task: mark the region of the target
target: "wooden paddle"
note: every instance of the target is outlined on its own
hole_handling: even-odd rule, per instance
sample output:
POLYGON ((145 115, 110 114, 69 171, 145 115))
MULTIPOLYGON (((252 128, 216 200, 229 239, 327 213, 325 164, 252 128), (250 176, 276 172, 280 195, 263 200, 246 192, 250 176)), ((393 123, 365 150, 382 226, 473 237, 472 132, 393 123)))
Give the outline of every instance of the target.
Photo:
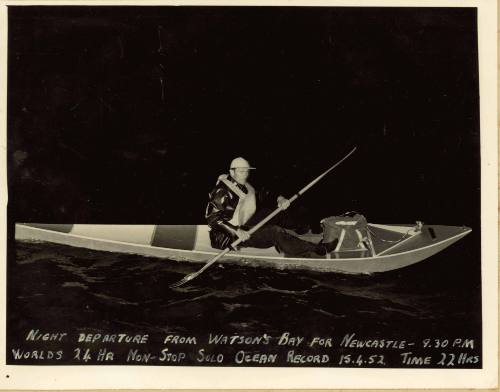
MULTIPOLYGON (((180 287, 189 281, 195 278, 217 261, 225 255, 233 248, 242 242, 242 239, 237 239, 229 246, 205 264, 202 268, 195 272, 187 275, 179 281, 168 286, 172 288, 180 287)), ((318 182, 331 171, 351 155, 355 151, 357 147, 354 147, 349 153, 327 170, 303 188, 297 193, 289 199, 290 204, 318 182)), ((260 222, 249 230, 248 233, 250 236, 258 230, 274 217, 282 211, 282 207, 279 207, 260 222)))

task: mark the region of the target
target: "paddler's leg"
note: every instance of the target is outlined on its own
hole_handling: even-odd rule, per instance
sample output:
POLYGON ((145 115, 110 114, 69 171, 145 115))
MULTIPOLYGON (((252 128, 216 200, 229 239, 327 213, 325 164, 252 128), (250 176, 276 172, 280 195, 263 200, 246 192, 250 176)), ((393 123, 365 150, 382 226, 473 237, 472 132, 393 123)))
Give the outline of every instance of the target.
POLYGON ((327 252, 321 247, 311 242, 305 241, 288 233, 285 229, 275 225, 266 225, 253 234, 250 239, 241 244, 244 247, 266 248, 274 246, 286 255, 292 257, 298 256, 307 257, 312 257, 325 254, 327 252))
MULTIPOLYGON (((305 217, 306 213, 299 208, 292 209, 294 211, 286 210, 274 217, 267 225, 274 225, 295 231, 298 234, 303 234, 310 230, 310 226, 306 223, 307 219, 305 217)), ((257 224, 275 210, 264 207, 265 208, 258 209, 256 213, 252 216, 246 224, 246 226, 251 227, 257 224)))

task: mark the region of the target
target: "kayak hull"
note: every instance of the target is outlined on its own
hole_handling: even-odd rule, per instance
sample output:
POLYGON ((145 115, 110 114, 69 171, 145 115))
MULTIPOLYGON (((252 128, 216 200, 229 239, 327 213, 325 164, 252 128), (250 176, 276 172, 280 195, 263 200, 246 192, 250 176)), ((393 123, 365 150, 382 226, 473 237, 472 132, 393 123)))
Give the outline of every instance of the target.
MULTIPOLYGON (((15 235, 16 240, 43 241, 102 251, 125 253, 164 258, 171 260, 199 263, 205 263, 221 251, 211 248, 208 237, 208 228, 204 226, 111 225, 71 225, 21 224, 17 223, 15 235)), ((272 248, 266 249, 244 248, 238 251, 230 252, 219 261, 221 262, 256 267, 268 267, 280 269, 295 269, 353 274, 369 274, 394 270, 406 267, 426 259, 445 249, 471 232, 470 228, 465 227, 430 225, 424 225, 421 231, 411 232, 412 226, 371 225, 379 230, 388 230, 404 234, 405 230, 411 234, 374 255, 367 250, 344 252, 335 252, 322 258, 301 258, 285 257, 272 248)), ((321 237, 317 235, 302 236, 302 238, 316 243, 321 237)))

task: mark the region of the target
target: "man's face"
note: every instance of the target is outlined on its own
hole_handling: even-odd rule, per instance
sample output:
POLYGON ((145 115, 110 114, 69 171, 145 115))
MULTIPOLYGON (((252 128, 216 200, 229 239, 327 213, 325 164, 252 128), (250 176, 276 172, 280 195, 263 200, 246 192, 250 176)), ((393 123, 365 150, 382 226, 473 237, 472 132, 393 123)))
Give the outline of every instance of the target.
POLYGON ((231 169, 231 175, 235 180, 238 184, 244 185, 247 181, 249 174, 249 169, 245 168, 238 168, 234 169, 231 169))

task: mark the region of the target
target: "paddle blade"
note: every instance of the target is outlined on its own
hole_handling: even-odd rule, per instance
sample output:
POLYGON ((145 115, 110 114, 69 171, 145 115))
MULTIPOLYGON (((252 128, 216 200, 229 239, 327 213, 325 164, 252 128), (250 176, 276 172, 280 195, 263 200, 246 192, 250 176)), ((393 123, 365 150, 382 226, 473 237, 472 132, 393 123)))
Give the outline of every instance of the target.
POLYGON ((169 288, 176 288, 181 286, 188 282, 197 276, 199 274, 188 274, 190 275, 186 275, 184 278, 177 282, 170 285, 169 284, 169 288))

